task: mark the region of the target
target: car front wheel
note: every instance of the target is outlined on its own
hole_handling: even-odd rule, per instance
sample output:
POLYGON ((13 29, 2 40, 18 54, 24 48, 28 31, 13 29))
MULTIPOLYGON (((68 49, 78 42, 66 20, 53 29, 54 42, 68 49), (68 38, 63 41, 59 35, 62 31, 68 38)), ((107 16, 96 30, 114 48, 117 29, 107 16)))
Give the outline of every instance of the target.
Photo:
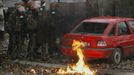
POLYGON ((119 64, 121 61, 122 57, 122 53, 120 48, 116 48, 113 52, 110 59, 112 63, 117 64, 119 64))

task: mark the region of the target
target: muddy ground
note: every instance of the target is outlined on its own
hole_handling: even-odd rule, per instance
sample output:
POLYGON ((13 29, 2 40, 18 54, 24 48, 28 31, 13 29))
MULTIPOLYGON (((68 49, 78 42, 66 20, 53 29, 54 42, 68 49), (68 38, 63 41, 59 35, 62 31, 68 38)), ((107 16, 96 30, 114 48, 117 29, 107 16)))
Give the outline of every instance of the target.
MULTIPOLYGON (((47 60, 34 59, 36 60, 30 61, 25 59, 21 60, 11 60, 5 56, 3 55, 1 55, 2 60, 1 62, 0 71, 0 75, 59 75, 55 72, 57 72, 59 68, 66 68, 68 64, 75 62, 71 59, 71 58, 63 56, 59 57, 49 57, 45 59, 47 60)), ((88 61, 88 65, 95 71, 96 71, 96 75, 134 75, 134 59, 132 58, 126 58, 128 59, 124 59, 119 65, 110 64, 105 60, 100 60, 88 61)), ((77 75, 81 75, 79 74, 74 74, 77 75)))

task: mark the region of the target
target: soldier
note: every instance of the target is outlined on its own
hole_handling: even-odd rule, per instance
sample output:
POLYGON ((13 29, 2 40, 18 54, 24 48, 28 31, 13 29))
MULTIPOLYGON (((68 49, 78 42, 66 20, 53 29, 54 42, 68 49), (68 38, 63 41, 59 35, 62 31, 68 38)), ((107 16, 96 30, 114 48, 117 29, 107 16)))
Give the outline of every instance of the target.
POLYGON ((28 34, 29 39, 28 48, 28 50, 27 48, 28 53, 27 57, 31 57, 30 58, 34 56, 35 56, 36 51, 35 53, 34 48, 36 44, 36 32, 37 20, 36 22, 38 14, 38 13, 36 9, 38 8, 35 4, 35 2, 33 1, 26 0, 22 0, 22 2, 17 3, 16 6, 19 10, 18 12, 20 13, 17 13, 22 15, 23 11, 22 13, 22 10, 25 10, 23 18, 24 17, 26 18, 24 20, 20 20, 23 22, 20 22, 24 25, 22 25, 23 27, 22 28, 22 32, 23 36, 22 37, 26 38, 28 34))
POLYGON ((5 12, 6 17, 5 15, 6 20, 4 21, 8 22, 6 24, 6 30, 9 34, 9 44, 7 53, 9 57, 12 57, 12 53, 14 49, 15 44, 14 43, 14 36, 13 32, 14 34, 13 30, 13 26, 11 26, 15 24, 13 21, 13 17, 14 9, 15 8, 11 7, 9 8, 8 9, 6 13, 5 12), (11 17, 12 17, 12 18, 11 19, 11 17))
POLYGON ((9 45, 8 52, 12 59, 15 59, 22 56, 19 55, 22 55, 20 54, 22 50, 22 46, 24 41, 24 38, 22 34, 23 34, 22 29, 22 25, 21 20, 22 20, 20 16, 18 16, 16 12, 16 8, 12 8, 12 9, 11 13, 12 12, 9 16, 8 23, 8 28, 9 32, 8 30, 9 34, 9 45))
POLYGON ((28 36, 29 38, 28 49, 27 47, 28 52, 27 56, 30 60, 31 59, 35 58, 37 54, 37 50, 35 49, 36 45, 36 40, 37 32, 36 34, 37 30, 37 26, 38 14, 38 6, 36 6, 35 1, 28 1, 30 2, 27 1, 27 3, 24 3, 29 5, 22 5, 25 6, 29 6, 27 7, 29 8, 25 7, 27 11, 26 10, 27 14, 26 12, 27 18, 27 28, 26 26, 28 36))
POLYGON ((15 9, 14 7, 10 8, 9 9, 10 15, 7 17, 9 17, 8 20, 8 26, 7 30, 10 36, 9 37, 9 42, 8 55, 10 55, 12 59, 13 58, 14 59, 22 57, 22 54, 21 56, 23 49, 24 41, 26 37, 27 31, 27 24, 26 9, 28 9, 30 6, 30 2, 29 4, 28 0, 22 0, 24 1, 15 4, 15 9))
POLYGON ((37 50, 35 49, 36 45, 36 42, 37 38, 36 40, 37 34, 37 21, 35 20, 37 20, 33 15, 29 15, 27 19, 28 23, 27 22, 27 27, 29 38, 28 49, 28 53, 27 57, 30 59, 32 59, 38 56, 36 56, 37 54, 37 50))

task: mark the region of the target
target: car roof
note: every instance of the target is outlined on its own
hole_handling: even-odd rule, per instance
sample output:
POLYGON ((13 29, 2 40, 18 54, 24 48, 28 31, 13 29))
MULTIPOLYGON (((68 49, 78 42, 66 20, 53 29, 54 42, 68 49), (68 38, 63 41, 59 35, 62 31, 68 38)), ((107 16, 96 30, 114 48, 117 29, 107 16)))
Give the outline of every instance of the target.
POLYGON ((133 18, 120 17, 114 17, 108 16, 105 16, 101 17, 97 17, 86 19, 82 22, 94 22, 103 23, 107 23, 119 21, 132 20, 134 20, 133 18))

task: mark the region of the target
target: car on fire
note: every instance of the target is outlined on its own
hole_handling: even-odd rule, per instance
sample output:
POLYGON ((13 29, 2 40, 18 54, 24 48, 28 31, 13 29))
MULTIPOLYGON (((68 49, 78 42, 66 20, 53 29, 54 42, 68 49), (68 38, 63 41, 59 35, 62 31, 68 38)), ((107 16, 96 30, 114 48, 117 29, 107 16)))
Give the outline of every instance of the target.
POLYGON ((98 17, 86 19, 84 20, 79 24, 69 33, 65 34, 62 40, 62 43, 61 50, 64 55, 75 57, 76 56, 76 52, 72 50, 72 46, 71 46, 74 39, 77 40, 79 40, 84 43, 85 46, 82 51, 83 51, 83 53, 86 58, 95 59, 109 59, 112 63, 119 64, 124 57, 133 56, 134 54, 134 19, 132 18, 118 17, 114 17, 106 16, 104 17, 98 17))

